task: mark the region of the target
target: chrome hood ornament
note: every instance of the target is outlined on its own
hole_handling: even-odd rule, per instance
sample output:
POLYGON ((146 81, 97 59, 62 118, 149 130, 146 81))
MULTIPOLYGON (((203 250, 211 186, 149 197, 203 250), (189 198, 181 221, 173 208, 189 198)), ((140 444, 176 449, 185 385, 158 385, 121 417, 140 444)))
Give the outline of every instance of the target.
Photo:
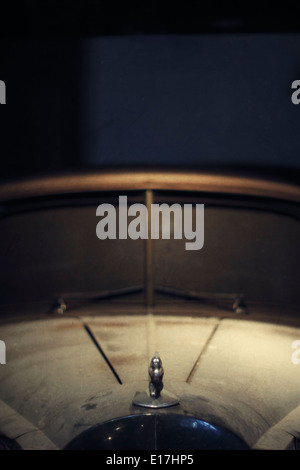
POLYGON ((155 355, 152 359, 150 363, 149 370, 149 375, 150 379, 149 388, 150 397, 156 399, 160 397, 161 392, 163 388, 163 383, 162 381, 164 373, 164 370, 162 366, 162 362, 159 356, 155 355))
POLYGON ((164 371, 161 360, 157 352, 151 360, 148 371, 149 375, 149 394, 147 390, 143 392, 137 392, 135 396, 133 401, 133 405, 150 408, 163 408, 173 406, 179 404, 179 400, 174 394, 162 389, 164 388, 163 381, 164 371))

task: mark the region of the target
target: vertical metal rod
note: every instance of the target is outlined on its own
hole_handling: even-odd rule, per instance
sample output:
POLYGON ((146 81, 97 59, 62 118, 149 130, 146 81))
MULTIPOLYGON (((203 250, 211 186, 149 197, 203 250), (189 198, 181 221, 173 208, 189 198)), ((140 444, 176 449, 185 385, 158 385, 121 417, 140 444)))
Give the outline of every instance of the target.
POLYGON ((153 254, 152 250, 151 229, 151 206, 153 202, 153 194, 152 190, 146 190, 145 199, 146 197, 146 205, 148 213, 148 239, 146 240, 145 251, 145 304, 148 312, 154 303, 154 294, 153 271, 153 254))

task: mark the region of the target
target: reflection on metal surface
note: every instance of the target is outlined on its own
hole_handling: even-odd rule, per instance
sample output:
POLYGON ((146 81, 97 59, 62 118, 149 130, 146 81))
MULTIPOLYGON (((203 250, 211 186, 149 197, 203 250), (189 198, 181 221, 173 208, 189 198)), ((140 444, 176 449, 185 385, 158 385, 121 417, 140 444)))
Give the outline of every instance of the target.
POLYGON ((146 391, 142 392, 138 392, 134 398, 133 404, 138 406, 150 408, 163 408, 173 406, 178 404, 179 402, 178 398, 173 394, 165 390, 163 392, 163 385, 162 378, 163 380, 164 371, 161 360, 157 353, 151 360, 149 368, 149 376, 150 380, 149 387, 149 393, 146 391))
POLYGON ((148 414, 146 415, 139 415, 127 416, 106 422, 85 431, 71 441, 64 449, 69 450, 164 450, 173 450, 245 450, 249 449, 246 443, 236 435, 227 429, 196 418, 192 416, 188 416, 173 414, 148 414))

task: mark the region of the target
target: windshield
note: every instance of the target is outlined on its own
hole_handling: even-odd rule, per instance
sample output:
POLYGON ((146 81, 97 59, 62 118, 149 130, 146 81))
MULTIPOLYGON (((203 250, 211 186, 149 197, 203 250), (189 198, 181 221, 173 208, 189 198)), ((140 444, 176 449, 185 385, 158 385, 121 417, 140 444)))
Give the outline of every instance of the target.
MULTIPOLYGON (((83 206, 74 202, 70 206, 41 208, 31 211, 18 213, 2 218, 0 236, 1 281, 0 286, 1 302, 43 300, 48 300, 61 293, 79 293, 86 294, 105 291, 118 291, 122 294, 137 286, 145 286, 150 278, 153 288, 167 287, 186 292, 193 291, 211 294, 243 294, 247 301, 270 302, 299 305, 298 285, 300 264, 300 224, 296 215, 272 211, 262 207, 252 207, 249 202, 243 206, 233 203, 202 199, 198 196, 169 195, 153 192, 153 203, 176 205, 168 220, 160 219, 159 237, 151 240, 150 254, 147 250, 149 240, 138 238, 119 239, 118 232, 114 238, 99 239, 96 230, 97 224, 105 218, 97 216, 98 203, 111 203, 115 210, 117 223, 120 215, 120 209, 115 198, 100 197, 83 206), (183 213, 187 201, 192 204, 193 228, 196 233, 196 203, 204 202, 204 226, 197 230, 203 229, 204 243, 200 249, 187 249, 187 238, 184 233, 182 238, 174 238, 178 221, 177 213, 183 213), (164 223, 170 223, 170 236, 163 240, 162 231, 164 223)), ((128 195, 128 209, 133 202, 142 201, 141 197, 128 195)), ((127 221, 127 228, 136 217, 130 215, 127 221)))

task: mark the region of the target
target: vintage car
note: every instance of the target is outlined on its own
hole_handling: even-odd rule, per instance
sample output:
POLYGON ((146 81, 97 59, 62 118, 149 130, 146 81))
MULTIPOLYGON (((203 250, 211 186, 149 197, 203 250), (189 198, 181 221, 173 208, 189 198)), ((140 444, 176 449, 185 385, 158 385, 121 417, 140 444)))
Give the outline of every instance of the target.
POLYGON ((245 173, 181 170, 105 169, 87 172, 36 177, 3 183, 0 187, 1 220, 0 225, 1 292, 0 333, 0 446, 4 449, 94 449, 117 450, 255 449, 297 449, 300 436, 300 298, 299 294, 300 252, 300 187, 285 179, 245 173), (151 237, 151 209, 155 204, 168 209, 169 218, 161 216, 159 237, 151 237), (187 250, 184 209, 191 208, 193 233, 203 241, 187 250), (107 220, 107 237, 98 225, 111 207, 115 217, 107 220), (135 217, 143 213, 142 206, 147 210, 143 235, 135 217), (197 230, 197 208, 203 208, 202 217, 197 230), (128 213, 118 204, 126 200, 128 213), (181 222, 182 237, 177 229, 181 222))

